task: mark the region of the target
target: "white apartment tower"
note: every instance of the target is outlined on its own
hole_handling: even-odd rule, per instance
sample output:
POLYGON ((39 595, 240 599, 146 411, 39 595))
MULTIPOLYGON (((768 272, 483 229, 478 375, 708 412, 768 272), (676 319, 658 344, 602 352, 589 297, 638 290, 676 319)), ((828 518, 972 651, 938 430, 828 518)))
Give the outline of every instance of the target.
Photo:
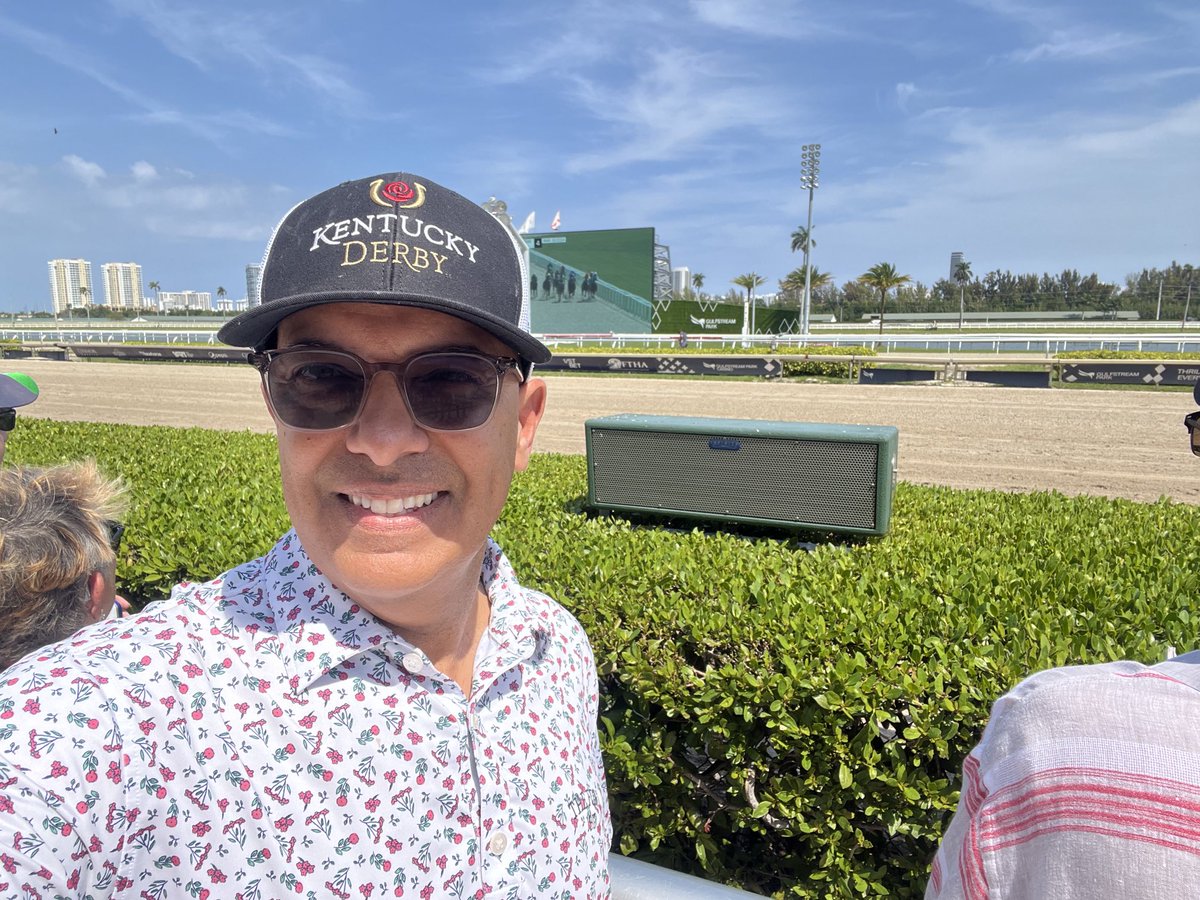
POLYGON ((680 297, 684 296, 692 289, 691 280, 691 275, 689 267, 676 267, 671 270, 672 282, 672 292, 675 296, 680 297))
POLYGON ((141 265, 134 263, 106 263, 101 266, 105 290, 105 305, 112 309, 124 309, 141 310, 145 305, 142 289, 142 276, 141 265))
POLYGON ((184 291, 176 292, 162 291, 160 295, 161 308, 163 312, 177 310, 211 311, 213 308, 211 292, 184 291))
POLYGON ((248 308, 255 308, 261 304, 261 288, 262 266, 255 264, 249 264, 245 267, 247 290, 247 304, 248 308))
POLYGON ((52 306, 52 310, 55 315, 67 312, 71 309, 97 303, 92 289, 91 266, 90 261, 82 259, 55 259, 48 262, 52 306))
POLYGON ((964 262, 964 255, 963 251, 953 251, 951 254, 950 261, 949 280, 953 281, 957 272, 958 266, 964 262))

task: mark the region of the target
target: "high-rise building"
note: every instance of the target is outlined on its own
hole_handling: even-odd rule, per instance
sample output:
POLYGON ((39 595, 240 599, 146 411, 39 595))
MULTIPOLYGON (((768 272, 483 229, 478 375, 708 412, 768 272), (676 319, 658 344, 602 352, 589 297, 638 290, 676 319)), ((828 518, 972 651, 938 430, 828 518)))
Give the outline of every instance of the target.
POLYGON ((691 290, 691 275, 689 267, 676 267, 671 270, 671 275, 672 293, 676 296, 684 296, 687 292, 691 290))
POLYGON ((950 257, 949 280, 954 280, 956 275, 958 266, 964 262, 964 253, 961 251, 953 251, 950 257))
POLYGON ((219 312, 230 313, 228 312, 238 313, 246 311, 248 307, 248 302, 247 298, 235 298, 227 296, 217 298, 216 305, 216 310, 219 312))
POLYGON ((184 291, 176 292, 164 292, 160 294, 161 311, 165 312, 176 310, 210 311, 213 309, 211 292, 184 291))
POLYGON ((248 264, 245 269, 246 274, 247 294, 246 296, 247 300, 248 308, 253 308, 261 305, 261 288, 262 266, 257 264, 248 264))
POLYGON ((70 309, 84 306, 97 302, 92 290, 91 267, 90 261, 82 259, 56 259, 48 261, 52 306, 52 310, 55 315, 68 312, 70 309))
POLYGON ((101 267, 105 290, 105 305, 112 309, 123 309, 140 310, 146 306, 142 289, 142 273, 140 264, 131 263, 104 263, 101 267))

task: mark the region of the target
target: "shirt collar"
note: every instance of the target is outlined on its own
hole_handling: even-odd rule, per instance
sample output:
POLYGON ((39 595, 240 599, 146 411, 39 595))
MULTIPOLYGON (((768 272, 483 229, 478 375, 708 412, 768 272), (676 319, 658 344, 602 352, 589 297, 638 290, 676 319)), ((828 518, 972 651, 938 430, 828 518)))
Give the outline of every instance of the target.
MULTIPOLYGON (((293 692, 304 691, 323 676, 358 654, 377 650, 395 659, 416 648, 330 583, 306 554, 294 529, 285 534, 263 560, 260 583, 270 603, 277 630, 278 650, 293 692)), ((546 647, 546 640, 554 631, 548 598, 520 586, 511 565, 497 544, 488 538, 480 580, 492 606, 489 630, 496 650, 490 659, 481 661, 486 667, 500 671, 546 647)))

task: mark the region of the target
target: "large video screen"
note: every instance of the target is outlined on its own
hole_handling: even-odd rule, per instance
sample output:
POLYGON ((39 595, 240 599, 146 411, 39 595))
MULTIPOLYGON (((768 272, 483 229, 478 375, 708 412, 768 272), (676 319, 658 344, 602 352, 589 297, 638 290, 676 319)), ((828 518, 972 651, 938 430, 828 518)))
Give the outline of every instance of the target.
POLYGON ((536 233, 524 236, 531 249, 571 268, 583 272, 595 272, 600 280, 649 301, 653 299, 654 229, 649 227, 587 231, 536 233))

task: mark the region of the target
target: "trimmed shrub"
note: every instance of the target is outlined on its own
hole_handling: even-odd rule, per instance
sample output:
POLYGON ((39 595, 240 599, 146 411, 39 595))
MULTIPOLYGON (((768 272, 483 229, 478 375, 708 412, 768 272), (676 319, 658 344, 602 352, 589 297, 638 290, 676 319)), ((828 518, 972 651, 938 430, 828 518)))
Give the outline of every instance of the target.
POLYGON ((1082 351, 1065 351, 1055 354, 1055 359, 1105 359, 1128 360, 1169 359, 1182 359, 1193 360, 1197 358, 1197 353, 1184 353, 1172 351, 1135 351, 1101 350, 1097 349, 1082 351))
POLYGON ((820 356, 877 356, 875 349, 864 346, 847 346, 810 345, 803 347, 780 347, 775 353, 782 358, 784 377, 824 377, 850 379, 857 376, 857 369, 852 369, 851 363, 824 361, 820 360, 820 356), (802 359, 788 358, 799 355, 802 359))
MULTIPOLYGON (((591 515, 584 509, 587 461, 580 456, 539 455, 514 482, 511 498, 494 532, 526 583, 554 595, 580 618, 593 642, 601 679, 601 737, 610 785, 618 851, 779 897, 920 897, 937 842, 956 803, 961 760, 978 739, 993 699, 1033 669, 1123 658, 1161 661, 1166 645, 1195 646, 1194 601, 1200 594, 1200 539, 1195 508, 1166 501, 1151 504, 1044 493, 1018 495, 899 484, 888 537, 811 547, 789 533, 743 533, 591 515)), ((280 498, 273 436, 186 430, 50 423, 26 418, 9 449, 15 461, 43 463, 90 454, 130 482, 134 501, 118 574, 128 591, 143 597, 160 595, 176 578, 206 578, 264 551, 288 525, 280 498)))

